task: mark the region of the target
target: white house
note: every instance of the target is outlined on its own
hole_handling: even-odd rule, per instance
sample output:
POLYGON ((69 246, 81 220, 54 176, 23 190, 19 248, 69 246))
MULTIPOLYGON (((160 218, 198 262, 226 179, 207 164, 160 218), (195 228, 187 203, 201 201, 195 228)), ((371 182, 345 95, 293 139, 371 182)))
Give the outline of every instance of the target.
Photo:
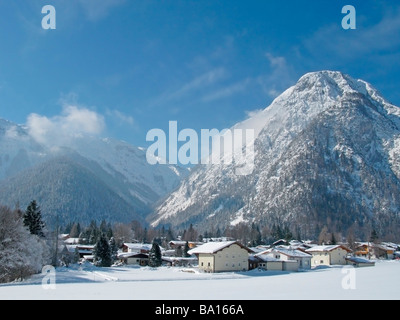
POLYGON ((151 250, 152 246, 152 244, 136 243, 124 243, 122 247, 122 251, 125 252, 145 253, 147 253, 151 250))
POLYGON ((147 253, 135 252, 123 252, 118 254, 118 259, 122 262, 129 265, 134 265, 147 266, 149 261, 149 258, 147 253))
POLYGON ((314 267, 322 265, 346 265, 346 259, 347 255, 351 250, 342 245, 322 245, 320 246, 315 246, 311 248, 306 250, 306 252, 312 254, 311 266, 314 267))
POLYGON ((246 271, 249 269, 248 261, 249 253, 251 250, 240 243, 236 241, 226 241, 222 242, 211 242, 207 243, 188 251, 189 254, 198 256, 199 269, 208 272, 213 272, 246 271))
POLYGON ((272 248, 258 254, 261 256, 264 256, 278 260, 296 262, 295 268, 297 272, 298 269, 311 269, 311 263, 312 255, 308 253, 296 249, 276 248, 272 248))

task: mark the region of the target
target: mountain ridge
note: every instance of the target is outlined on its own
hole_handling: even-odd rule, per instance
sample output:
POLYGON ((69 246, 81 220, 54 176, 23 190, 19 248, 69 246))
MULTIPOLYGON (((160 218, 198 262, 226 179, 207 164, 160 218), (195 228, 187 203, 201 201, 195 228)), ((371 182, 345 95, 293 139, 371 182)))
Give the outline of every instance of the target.
MULTIPOLYGON (((264 225, 288 223, 294 226, 307 217, 309 226, 299 226, 304 235, 315 237, 315 230, 328 223, 327 219, 338 221, 333 228, 345 230, 356 224, 363 233, 366 225, 373 226, 385 232, 393 232, 386 221, 395 221, 398 225, 400 202, 399 194, 400 162, 400 109, 387 101, 368 82, 354 79, 340 72, 322 71, 305 74, 294 86, 286 90, 267 107, 256 115, 259 119, 249 119, 247 123, 263 123, 255 139, 255 170, 250 176, 240 177, 234 175, 234 165, 200 167, 184 180, 178 189, 159 205, 149 220, 153 226, 165 224, 185 228, 191 223, 203 230, 218 226, 222 228, 236 225, 241 222, 258 222, 264 225), (313 153, 312 144, 319 150, 313 153), (292 176, 285 176, 284 172, 290 172, 292 176), (390 190, 386 195, 382 187, 390 190), (358 160, 360 169, 356 170, 358 160), (335 174, 338 180, 334 183, 335 174), (324 187, 319 190, 315 186, 324 187), (312 161, 318 161, 318 166, 312 161)), ((246 120, 234 127, 245 128, 246 120)))

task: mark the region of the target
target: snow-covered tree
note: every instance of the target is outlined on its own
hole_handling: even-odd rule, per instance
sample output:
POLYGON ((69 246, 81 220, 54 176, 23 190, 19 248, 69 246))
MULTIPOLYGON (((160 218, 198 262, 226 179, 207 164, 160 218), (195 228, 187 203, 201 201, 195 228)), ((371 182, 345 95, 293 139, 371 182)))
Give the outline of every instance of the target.
POLYGON ((114 237, 111 237, 109 241, 109 243, 111 254, 111 258, 113 262, 116 260, 117 260, 118 247, 117 245, 114 237))
POLYGON ((149 265, 152 267, 158 267, 162 265, 162 259, 161 250, 159 246, 156 242, 153 242, 152 247, 149 253, 149 265))
POLYGON ((22 279, 35 273, 40 272, 48 257, 48 249, 43 239, 30 233, 24 225, 23 221, 22 212, 17 210, 12 210, 6 207, 0 206, 0 283, 9 282, 18 279, 22 279))
POLYGON ((42 219, 40 207, 37 204, 35 200, 32 200, 28 207, 27 208, 23 217, 23 221, 25 226, 28 227, 29 230, 31 234, 36 235, 40 237, 44 237, 44 229, 45 225, 42 219))
POLYGON ((105 267, 110 267, 112 263, 111 251, 110 246, 104 234, 101 234, 95 246, 93 251, 94 257, 94 261, 96 266, 105 267))

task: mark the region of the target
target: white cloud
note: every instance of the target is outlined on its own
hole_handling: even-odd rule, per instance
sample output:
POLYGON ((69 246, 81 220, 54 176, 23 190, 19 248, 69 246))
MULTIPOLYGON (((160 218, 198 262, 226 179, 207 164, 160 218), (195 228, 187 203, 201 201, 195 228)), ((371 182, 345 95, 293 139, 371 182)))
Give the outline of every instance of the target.
POLYGON ((280 56, 275 56, 269 52, 268 51, 265 55, 268 60, 269 60, 270 64, 272 67, 281 68, 285 68, 286 66, 286 60, 284 57, 280 56))
POLYGON ((282 56, 276 56, 270 52, 266 52, 265 56, 268 60, 270 64, 271 70, 269 73, 258 77, 257 80, 258 84, 262 87, 263 91, 271 98, 275 98, 292 84, 294 79, 292 69, 287 62, 286 58, 282 56))
POLYGON ((52 146, 61 146, 69 142, 73 138, 82 134, 99 135, 104 129, 105 125, 103 116, 93 111, 83 107, 79 107, 71 105, 68 105, 63 108, 62 114, 50 118, 40 115, 34 113, 29 115, 27 119, 27 125, 29 133, 36 141, 52 146))

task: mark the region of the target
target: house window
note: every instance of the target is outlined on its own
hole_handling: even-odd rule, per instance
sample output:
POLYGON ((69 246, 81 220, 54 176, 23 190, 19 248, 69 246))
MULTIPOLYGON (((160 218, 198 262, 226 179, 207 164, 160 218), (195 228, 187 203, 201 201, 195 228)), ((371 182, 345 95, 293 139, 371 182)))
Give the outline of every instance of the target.
POLYGON ((228 263, 226 263, 226 267, 228 267, 228 263))
POLYGON ((323 264, 323 260, 320 260, 320 263, 323 264))
POLYGON ((235 267, 235 264, 232 264, 232 267, 235 267))
POLYGON ((241 263, 239 263, 238 266, 241 266, 241 263))
POLYGON ((137 259, 136 262, 139 262, 141 260, 137 259))
POLYGON ((208 263, 208 267, 212 266, 211 265, 209 261, 208 263))
POLYGON ((232 258, 234 259, 235 257, 233 254, 232 258))
POLYGON ((280 255, 275 255, 276 260, 277 259, 280 259, 280 255))
POLYGON ((201 264, 202 268, 204 265, 204 263, 202 261, 201 264))

